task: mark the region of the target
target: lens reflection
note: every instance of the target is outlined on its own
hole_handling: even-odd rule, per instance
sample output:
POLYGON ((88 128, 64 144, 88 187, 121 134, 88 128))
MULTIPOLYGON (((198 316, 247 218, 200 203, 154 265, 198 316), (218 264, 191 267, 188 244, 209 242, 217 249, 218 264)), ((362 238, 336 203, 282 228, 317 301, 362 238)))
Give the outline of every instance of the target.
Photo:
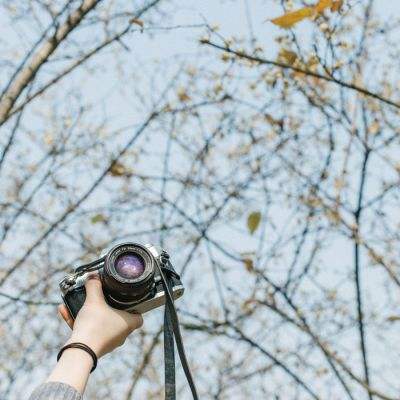
POLYGON ((116 272, 122 277, 128 279, 136 279, 140 277, 143 273, 145 269, 144 260, 139 255, 131 253, 121 254, 116 260, 115 267, 116 272))

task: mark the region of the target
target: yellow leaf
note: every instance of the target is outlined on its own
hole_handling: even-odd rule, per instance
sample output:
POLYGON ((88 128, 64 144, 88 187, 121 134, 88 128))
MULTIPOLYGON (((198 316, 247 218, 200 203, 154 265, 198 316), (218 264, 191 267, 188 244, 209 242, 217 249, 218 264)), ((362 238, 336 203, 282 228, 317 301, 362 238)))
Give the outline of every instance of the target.
POLYGON ((332 12, 339 12, 343 4, 343 0, 319 0, 315 6, 305 7, 295 11, 287 13, 280 17, 271 20, 271 22, 283 28, 291 28, 295 24, 305 19, 324 12, 328 8, 330 8, 332 12))
POLYGON ((295 52, 285 49, 281 49, 278 56, 278 60, 290 65, 293 65, 297 59, 297 55, 295 52))
POLYGON ((247 221, 247 225, 250 232, 252 234, 256 231, 260 223, 261 219, 261 213, 257 211, 258 212, 253 212, 249 214, 247 221))
POLYGON ((314 15, 315 11, 314 7, 305 7, 303 8, 286 14, 280 17, 271 20, 271 22, 283 28, 290 28, 295 24, 305 19, 314 15))
POLYGON ((315 11, 319 13, 323 12, 326 8, 334 6, 333 5, 333 0, 320 0, 316 6, 315 7, 315 11))

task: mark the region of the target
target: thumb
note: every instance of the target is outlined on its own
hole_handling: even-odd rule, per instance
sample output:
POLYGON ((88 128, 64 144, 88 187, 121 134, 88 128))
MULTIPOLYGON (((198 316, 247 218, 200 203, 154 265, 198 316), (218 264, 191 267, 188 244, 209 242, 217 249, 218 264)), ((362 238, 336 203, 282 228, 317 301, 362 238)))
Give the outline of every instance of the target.
POLYGON ((91 276, 87 281, 85 285, 86 291, 86 300, 87 302, 98 303, 105 303, 104 295, 103 294, 101 282, 98 276, 91 276))

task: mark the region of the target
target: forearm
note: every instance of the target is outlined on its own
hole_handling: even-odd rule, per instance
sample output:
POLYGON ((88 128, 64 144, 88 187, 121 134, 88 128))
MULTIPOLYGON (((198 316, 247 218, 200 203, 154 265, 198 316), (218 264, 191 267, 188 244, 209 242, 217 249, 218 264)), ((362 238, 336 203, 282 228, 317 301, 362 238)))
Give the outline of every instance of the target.
POLYGON ((70 348, 64 351, 59 361, 53 370, 46 382, 61 382, 71 386, 79 392, 83 394, 90 372, 93 365, 93 361, 90 355, 84 351, 79 349, 70 348))
POLYGON ((87 346, 94 352, 96 357, 92 360, 91 352, 75 348, 69 348, 64 350, 60 359, 45 383, 41 385, 32 393, 30 400, 82 400, 82 395, 85 389, 95 358, 99 358, 123 344, 128 334, 142 325, 143 321, 139 314, 133 314, 120 310, 113 309, 105 302, 100 281, 93 278, 86 281, 86 301, 74 321, 64 305, 59 308, 60 314, 73 331, 67 344, 76 343, 82 343, 87 346))

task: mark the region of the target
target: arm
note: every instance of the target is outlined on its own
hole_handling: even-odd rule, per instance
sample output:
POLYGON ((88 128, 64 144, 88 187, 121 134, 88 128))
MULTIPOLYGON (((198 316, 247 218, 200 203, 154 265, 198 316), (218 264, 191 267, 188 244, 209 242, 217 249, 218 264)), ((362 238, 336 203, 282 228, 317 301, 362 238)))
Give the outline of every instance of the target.
MULTIPOLYGON (((124 311, 113 309, 105 302, 100 281, 96 276, 86 282, 86 300, 74 322, 64 305, 59 307, 59 312, 63 318, 73 331, 67 343, 81 342, 90 347, 99 358, 123 344, 130 333, 141 326, 143 322, 142 317, 138 314, 131 314, 124 311)), ((59 361, 44 384, 39 387, 31 396, 29 400, 80 400, 86 386, 93 363, 91 356, 83 350, 77 349, 67 349, 63 353, 59 361)))

